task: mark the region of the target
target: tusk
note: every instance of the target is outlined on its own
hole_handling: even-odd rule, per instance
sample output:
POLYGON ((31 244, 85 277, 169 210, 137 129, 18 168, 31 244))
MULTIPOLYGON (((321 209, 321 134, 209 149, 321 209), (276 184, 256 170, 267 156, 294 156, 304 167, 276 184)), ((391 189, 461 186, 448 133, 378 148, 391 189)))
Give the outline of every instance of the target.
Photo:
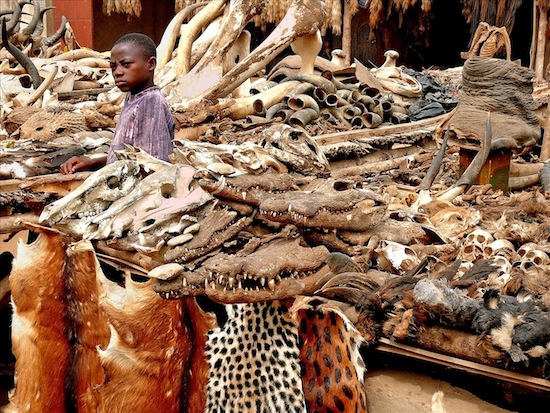
POLYGON ((177 38, 179 35, 182 23, 188 16, 192 12, 196 9, 204 6, 209 3, 204 2, 187 6, 175 15, 167 26, 157 48, 157 69, 159 69, 166 65, 171 58, 176 42, 177 38))

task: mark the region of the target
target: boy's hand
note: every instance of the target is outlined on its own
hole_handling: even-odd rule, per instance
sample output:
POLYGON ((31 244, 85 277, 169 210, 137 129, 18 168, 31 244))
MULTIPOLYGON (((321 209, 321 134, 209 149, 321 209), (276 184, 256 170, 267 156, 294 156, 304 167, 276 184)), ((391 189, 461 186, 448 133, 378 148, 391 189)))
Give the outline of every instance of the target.
POLYGON ((64 174, 70 174, 87 169, 91 166, 89 158, 74 156, 68 160, 60 166, 61 172, 64 174))

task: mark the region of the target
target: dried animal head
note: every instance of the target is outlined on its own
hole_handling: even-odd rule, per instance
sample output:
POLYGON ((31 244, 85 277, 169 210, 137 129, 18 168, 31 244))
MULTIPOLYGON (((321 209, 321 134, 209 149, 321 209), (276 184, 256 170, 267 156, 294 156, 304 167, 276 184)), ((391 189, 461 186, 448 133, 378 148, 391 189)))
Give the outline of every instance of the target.
POLYGON ((155 172, 141 180, 127 195, 118 199, 104 211, 92 219, 91 223, 97 225, 97 231, 92 225, 84 236, 91 239, 102 239, 140 233, 144 235, 152 235, 159 238, 166 234, 181 234, 186 228, 198 222, 197 218, 193 214, 199 207, 212 200, 212 196, 201 188, 193 178, 195 169, 186 165, 173 165, 169 164, 161 167, 155 172))
POLYGON ((370 190, 351 187, 346 182, 327 180, 326 184, 312 191, 294 191, 281 194, 275 194, 260 203, 260 216, 270 221, 291 224, 301 227, 313 227, 329 229, 339 229, 359 231, 371 228, 380 222, 386 212, 387 206, 378 194, 370 190))
POLYGON ((174 163, 184 163, 192 166, 198 169, 207 168, 212 164, 226 163, 234 167, 237 173, 251 173, 256 174, 268 171, 275 172, 287 172, 287 168, 272 155, 267 152, 264 148, 251 142, 245 142, 241 145, 221 144, 213 144, 206 142, 198 142, 183 140, 175 140, 174 163))
POLYGON ((441 210, 430 216, 430 220, 434 226, 446 236, 450 238, 461 237, 480 222, 481 216, 480 212, 477 209, 452 206, 441 210))
POLYGON ((70 108, 58 107, 56 106, 36 113, 29 118, 21 127, 21 139, 51 140, 61 136, 67 136, 75 132, 90 130, 86 122, 86 117, 81 113, 72 112, 70 108))
POLYGON ((154 290, 165 298, 173 299, 191 295, 206 295, 216 301, 225 303, 254 302, 287 298, 313 291, 318 277, 327 273, 323 259, 329 253, 325 246, 308 247, 299 236, 277 236, 265 242, 254 239, 237 254, 219 253, 204 261, 199 268, 192 271, 175 271, 170 267, 169 280, 162 280, 166 277, 150 271, 149 275, 158 277, 153 286, 154 290))
POLYGON ((46 222, 52 226, 78 237, 82 236, 93 218, 104 211, 115 201, 129 193, 141 178, 140 173, 140 165, 134 161, 116 161, 92 173, 78 188, 62 198, 46 206, 39 218, 39 222, 46 222))
POLYGON ((267 152, 274 156, 291 170, 298 172, 305 175, 314 174, 324 174, 328 173, 330 169, 328 161, 316 142, 304 131, 282 123, 278 123, 264 129, 257 143, 268 151, 267 152))
POLYGON ((395 272, 402 273, 412 269, 419 264, 420 260, 413 249, 408 246, 400 244, 399 243, 386 240, 381 240, 378 247, 376 248, 378 267, 383 270, 388 272, 395 273, 395 272))

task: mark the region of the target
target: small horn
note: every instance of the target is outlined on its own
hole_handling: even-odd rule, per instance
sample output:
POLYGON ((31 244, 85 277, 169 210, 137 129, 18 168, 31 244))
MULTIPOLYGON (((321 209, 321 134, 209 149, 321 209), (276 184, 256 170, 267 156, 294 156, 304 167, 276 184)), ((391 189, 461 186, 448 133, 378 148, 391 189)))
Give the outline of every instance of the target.
POLYGON ((27 35, 31 35, 34 31, 39 21, 41 16, 40 11, 40 6, 38 2, 39 1, 35 1, 33 5, 34 5, 34 9, 33 16, 31 20, 26 27, 22 30, 23 34, 27 35))
POLYGON ((58 41, 64 36, 66 29, 67 20, 65 16, 62 16, 62 20, 59 29, 51 36, 44 39, 43 44, 49 47, 56 43, 58 41))
POLYGON ((32 60, 10 42, 8 39, 6 24, 3 17, 1 20, 2 43, 3 41, 4 46, 15 58, 23 67, 31 77, 33 81, 33 86, 35 90, 41 85, 42 79, 39 74, 37 69, 32 60))
POLYGON ((39 36, 42 34, 44 27, 44 21, 43 21, 45 13, 50 10, 55 9, 55 7, 53 6, 49 6, 42 9, 41 9, 40 13, 40 17, 32 36, 39 36))
POLYGON ((16 8, 12 11, 12 15, 10 19, 6 24, 6 32, 10 34, 19 22, 19 20, 21 16, 22 7, 17 1, 16 4, 16 8))

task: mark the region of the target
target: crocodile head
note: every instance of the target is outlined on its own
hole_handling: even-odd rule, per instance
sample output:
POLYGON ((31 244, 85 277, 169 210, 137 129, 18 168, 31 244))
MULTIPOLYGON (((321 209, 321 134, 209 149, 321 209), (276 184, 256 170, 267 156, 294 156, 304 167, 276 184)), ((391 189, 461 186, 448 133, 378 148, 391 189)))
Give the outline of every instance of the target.
POLYGON ((175 299, 185 296, 205 295, 216 301, 224 303, 255 302, 282 299, 302 294, 313 293, 317 282, 328 270, 323 260, 329 252, 325 246, 311 247, 304 243, 302 238, 294 232, 288 237, 287 231, 282 232, 287 235, 270 236, 263 239, 253 238, 241 249, 234 253, 220 252, 203 261, 198 268, 191 271, 182 266, 176 267, 171 263, 157 268, 149 272, 149 276, 155 279, 153 289, 164 298, 175 299))

